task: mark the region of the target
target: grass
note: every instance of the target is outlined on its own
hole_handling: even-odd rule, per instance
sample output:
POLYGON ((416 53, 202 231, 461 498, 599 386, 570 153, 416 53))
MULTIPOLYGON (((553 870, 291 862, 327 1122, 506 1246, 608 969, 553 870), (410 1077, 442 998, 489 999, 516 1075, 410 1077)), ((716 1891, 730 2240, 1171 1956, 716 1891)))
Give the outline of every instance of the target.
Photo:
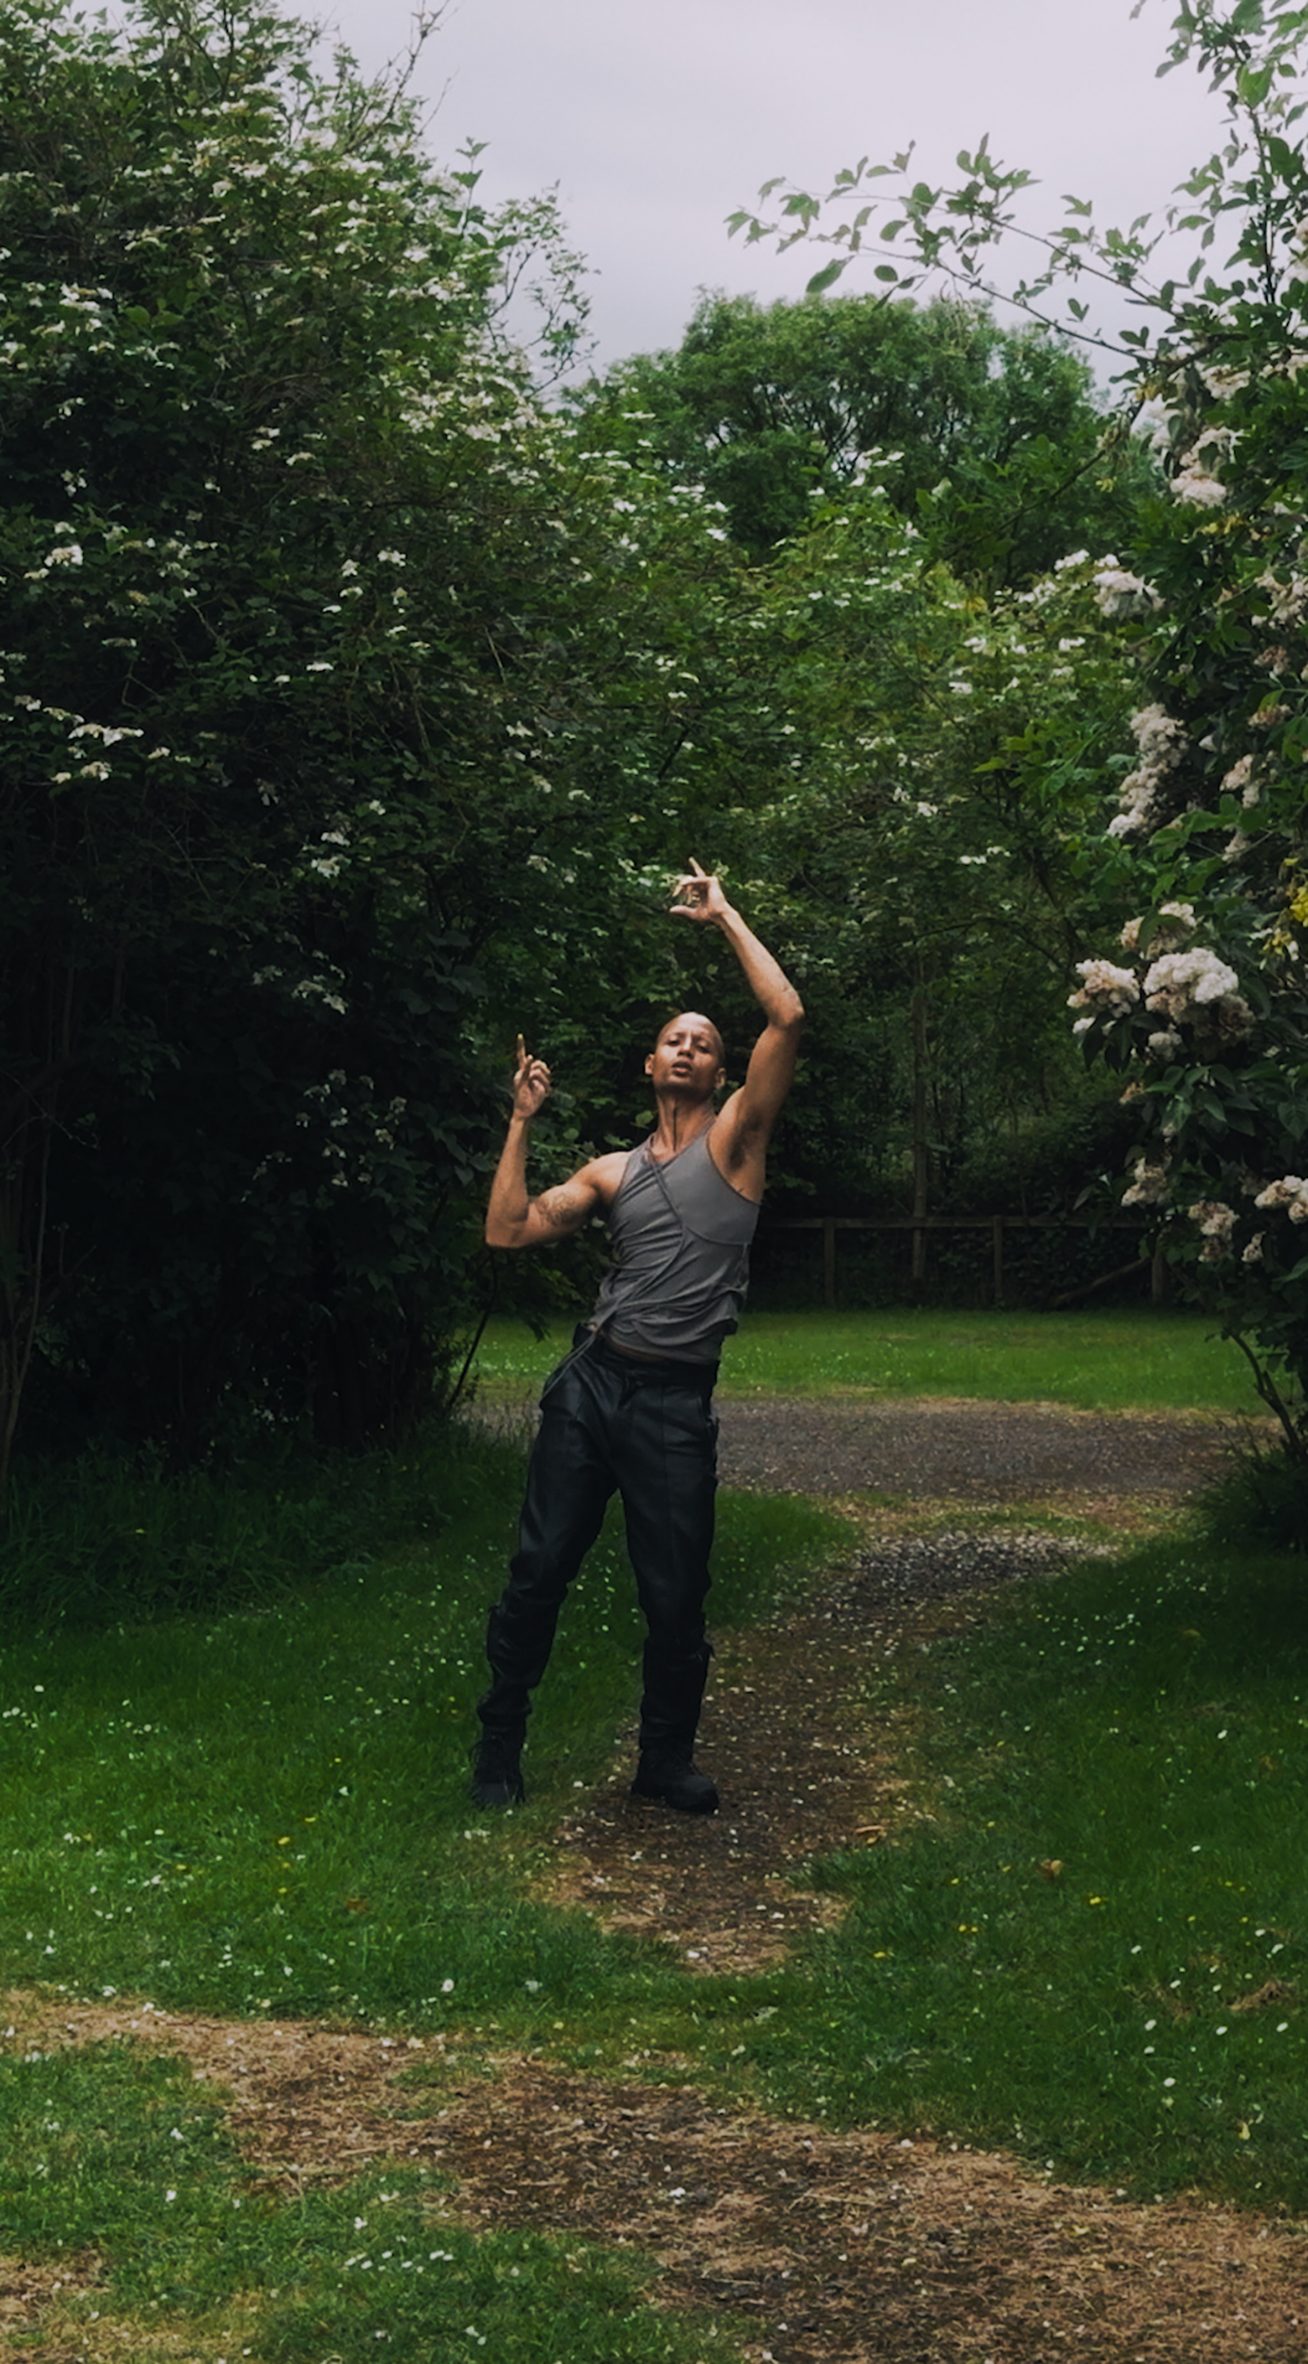
POLYGON ((1308 1596, 1296 1565, 1172 1541, 1024 1592, 982 1630, 892 1663, 871 1689, 873 1719, 907 1704, 925 1737, 919 1774, 932 1817, 894 1845, 831 1858, 823 1875, 851 1904, 839 1934, 811 1942, 804 1964, 781 1982, 776 2016, 745 2038, 752 2079, 771 2102, 923 2130, 1008 2146, 1067 2172, 1154 2192, 1192 2187, 1301 2211, 1308 2208, 1308 1894, 1301 1837, 1308 1803, 1308 1596))
POLYGON ((59 2353, 205 2358, 256 2357, 273 2364, 361 2364, 379 2353, 408 2364, 487 2353, 515 2364, 702 2364, 706 2351, 730 2364, 739 2354, 729 2328, 649 2307, 650 2262, 589 2243, 513 2233, 473 2234, 440 2214, 441 2187, 432 2175, 394 2167, 289 2199, 255 2180, 234 2147, 223 2115, 181 2064, 104 2044, 84 2052, 0 2058, 0 2146, 6 2251, 58 2260, 74 2280, 59 2309, 71 2341, 59 2353), (79 2272, 96 2255, 108 2262, 89 2288, 76 2288, 79 2272))
MULTIPOLYGON (((1089 1410, 1251 1412, 1258 1409, 1243 1359, 1234 1345, 1215 1336, 1203 1317, 1181 1311, 1121 1311, 1023 1314, 889 1310, 854 1313, 753 1313, 723 1351, 723 1394, 949 1396, 1008 1401, 1046 1401, 1089 1410)), ((504 1319, 489 1325, 477 1362, 478 1385, 493 1399, 522 1394, 538 1384, 568 1343, 570 1328, 558 1324, 539 1340, 521 1323, 504 1319)))
MULTIPOLYGON (((828 1856, 815 1876, 848 1900, 846 1921, 760 1977, 691 1977, 670 1950, 537 1903, 532 1884, 574 1790, 596 1780, 634 1706, 639 1631, 618 1530, 611 1522, 581 1578, 533 1724, 527 1810, 478 1819, 466 1804, 466 1765, 485 1611, 501 1580, 522 1467, 516 1449, 470 1434, 334 1474, 288 1469, 237 1482, 141 1480, 105 1468, 27 1495, 24 1529, 65 1625, 11 1643, 0 1689, 0 1980, 81 1994, 144 1992, 165 2006, 457 2033, 463 2055, 525 2049, 631 2075, 691 2077, 720 2100, 997 2146, 1144 2194, 1190 2188, 1269 2209, 1308 2210, 1308 1884, 1303 1867, 1308 1718, 1308 1601, 1300 1560, 1183 1532, 1014 1593, 985 1625, 868 1669, 868 1726, 920 1734, 912 1775, 925 1816, 887 1845, 828 1856), (215 1567, 242 1545, 243 1606, 181 1613, 169 1555, 207 1536, 215 1567), (113 1573, 115 1538, 132 1563, 126 1600, 167 1616, 78 1625, 77 1567, 113 1573)), ((290 2200, 250 2180, 221 2108, 170 2062, 101 2046, 79 2055, 0 2059, 0 2211, 10 2254, 106 2264, 98 2286, 57 2301, 78 2354, 129 2335, 143 2360, 182 2322, 187 2356, 311 2364, 384 2352, 417 2360, 491 2349, 520 2364, 691 2364, 709 2334, 649 2304, 649 2267, 581 2243, 451 2230, 436 2178, 406 2169, 290 2200)), ((1150 1408, 1220 1408, 1225 1375, 1200 1323, 1127 1315, 1024 1321, 897 1314, 837 1322, 760 1320, 735 1349, 749 1384, 802 1368, 810 1385, 903 1388, 1075 1401, 1110 1366, 1150 1408)), ((724 1496, 712 1607, 720 1630, 775 1607, 848 1541, 843 1522, 805 1501, 724 1496)), ((499 1387, 521 1385, 526 1333, 505 1328, 488 1352, 499 1387)), ((34 1596, 17 1553, 10 1602, 34 1596)))
MULTIPOLYGON (((574 1793, 597 1778, 635 1701, 639 1631, 619 1530, 612 1521, 580 1577, 532 1728, 530 1812, 492 1833, 466 1803, 474 1702, 486 1679, 480 1642, 512 1538, 522 1461, 507 1447, 466 1438, 445 1476, 440 1540, 339 1567, 334 1575, 260 1610, 54 1635, 10 1647, 0 1691, 0 1978, 149 1992, 159 2001, 230 2011, 397 2017, 430 2026, 522 1996, 529 1978, 562 2003, 583 2002, 598 1982, 639 1989, 651 1966, 636 1947, 608 1942, 585 1921, 547 1912, 524 1898, 518 1864, 574 1793)), ((766 1608, 843 1530, 830 1515, 801 1501, 724 1501, 711 1607, 720 1629, 766 1608)))

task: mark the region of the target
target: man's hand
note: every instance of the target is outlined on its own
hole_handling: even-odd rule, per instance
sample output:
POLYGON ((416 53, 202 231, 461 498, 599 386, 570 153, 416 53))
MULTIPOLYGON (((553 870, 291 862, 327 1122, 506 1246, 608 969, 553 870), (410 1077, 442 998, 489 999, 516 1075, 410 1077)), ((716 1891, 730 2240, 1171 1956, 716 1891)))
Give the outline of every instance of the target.
POLYGON ((731 908, 716 874, 707 874, 692 857, 688 872, 677 878, 675 890, 678 899, 669 906, 670 914, 701 922, 718 922, 729 914, 731 908))
POLYGON ((544 1062, 528 1054, 523 1037, 520 1033, 516 1039, 516 1064, 512 1087, 514 1116, 528 1123, 537 1115, 552 1090, 550 1070, 544 1062))

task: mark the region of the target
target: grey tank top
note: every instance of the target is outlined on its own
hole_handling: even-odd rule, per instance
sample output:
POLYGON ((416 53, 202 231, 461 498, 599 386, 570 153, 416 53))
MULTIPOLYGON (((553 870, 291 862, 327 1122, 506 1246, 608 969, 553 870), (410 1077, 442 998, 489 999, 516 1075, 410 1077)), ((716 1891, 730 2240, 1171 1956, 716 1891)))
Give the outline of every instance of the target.
POLYGON ((758 1206, 724 1180, 708 1150, 710 1127, 674 1158, 656 1165, 648 1141, 631 1152, 607 1219, 616 1262, 602 1283, 592 1319, 616 1344, 649 1354, 715 1364, 724 1338, 736 1328, 748 1281, 748 1248, 757 1226, 758 1206))

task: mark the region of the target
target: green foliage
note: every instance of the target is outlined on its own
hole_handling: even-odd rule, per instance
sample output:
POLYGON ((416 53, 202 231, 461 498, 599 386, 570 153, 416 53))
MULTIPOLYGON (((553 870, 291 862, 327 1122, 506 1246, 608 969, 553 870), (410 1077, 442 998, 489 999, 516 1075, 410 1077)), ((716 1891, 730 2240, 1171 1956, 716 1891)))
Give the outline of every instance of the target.
MULTIPOLYGON (((1053 289, 1104 283, 1129 290, 1142 325, 1121 331, 1127 409, 1148 411, 1166 482, 1141 508, 1123 543, 1130 564, 1107 557, 1094 575, 1098 604, 1134 653, 1140 690, 1105 858, 1128 958, 1081 962, 1077 1028, 1088 1052, 1122 1075, 1140 1122, 1140 1149, 1126 1200, 1156 1208, 1170 1254, 1251 1355, 1259 1391, 1280 1416, 1288 1452, 1308 1459, 1308 1256, 1300 1252, 1308 1189, 1300 1170, 1308 1115, 1308 1000, 1304 982, 1308 889, 1303 763, 1308 754, 1308 596, 1303 529, 1307 461, 1299 380, 1308 362, 1308 170, 1296 132, 1306 113, 1300 89, 1306 22, 1302 8, 1242 0, 1235 6, 1181 7, 1164 69, 1192 62, 1226 100, 1225 138, 1158 220, 1099 230, 1088 202, 1069 196, 1063 227, 1034 237, 1041 265, 1012 291, 1018 304, 1039 312, 1053 289), (1192 242, 1185 272, 1159 280, 1152 257, 1175 234, 1192 242)), ((839 246, 841 268, 867 243, 902 237, 910 288, 939 268, 984 295, 994 240, 1018 222, 1029 173, 1002 168, 983 144, 954 188, 901 190, 902 219, 891 225, 864 184, 887 167, 839 174, 830 201, 858 212, 822 230, 823 204, 794 191, 782 202, 786 220, 839 246)), ((1083 324, 1088 304, 1067 294, 1067 310, 1083 324)))
POLYGON ((165 0, 109 30, 27 0, 5 19, 0 235, 6 242, 2 659, 9 784, 0 813, 0 996, 8 1048, 0 1143, 0 1472, 35 1356, 44 1435, 160 1437, 182 1459, 257 1416, 312 1422, 325 1443, 396 1435, 446 1380, 458 1328, 480 1290, 477 1196, 498 1114, 488 1076, 520 1024, 543 1027, 671 976, 671 955, 625 918, 649 901, 640 856, 667 841, 667 798, 631 818, 684 736, 672 687, 683 650, 712 635, 713 573, 731 572, 690 504, 665 501, 637 534, 622 531, 628 467, 575 460, 496 325, 497 287, 541 255, 552 351, 566 346, 572 287, 548 207, 486 214, 471 169, 448 174, 425 158, 403 90, 363 83, 347 56, 319 75, 307 29, 265 11, 165 0), (580 839, 612 876, 600 914, 573 895, 580 839))
POLYGON ((0 1481, 23 1403, 33 1449, 149 1440, 178 1464, 245 1448, 271 1425, 352 1447, 397 1437, 455 1390, 464 1344, 490 1295, 548 1313, 561 1288, 548 1260, 491 1276, 478 1241, 510 1047, 521 1028, 558 1077, 537 1173, 629 1139, 646 1106, 641 1061, 655 1022, 688 994, 719 1009, 738 1078, 758 1024, 733 963, 664 922, 667 873, 693 853, 716 864, 805 991, 812 1049, 778 1154, 792 1191, 856 1205, 961 1185, 981 1142, 1024 1136, 1033 1107, 1075 1129, 1084 1094, 1058 1015, 1067 958, 1108 906, 1092 829, 1101 772, 1127 711, 1122 659, 1067 541, 1133 493, 1140 451, 1106 454, 1080 369, 1065 352, 946 306, 707 307, 677 367, 653 361, 649 405, 622 375, 557 413, 499 327, 503 285, 535 269, 544 321, 537 371, 557 369, 580 325, 574 266, 548 203, 485 210, 471 155, 451 173, 428 157, 402 84, 368 85, 345 55, 321 72, 306 29, 263 8, 148 0, 119 27, 89 25, 53 0, 22 0, 0 31, 5 387, 0 403, 0 702, 11 756, 0 811, 0 1481), (733 540, 709 470, 704 420, 731 395, 725 446, 758 564, 733 540), (886 450, 908 392, 927 429, 886 450))
POLYGON ((705 296, 677 351, 626 361, 574 398, 587 437, 596 443, 644 441, 724 504, 734 537, 755 560, 802 529, 815 498, 836 499, 875 463, 888 499, 921 533, 928 553, 987 589, 1014 587, 1045 572, 1072 547, 1116 540, 1152 471, 1142 446, 1107 430, 1084 366, 1065 344, 1036 332, 1006 332, 981 308, 943 300, 922 306, 870 296, 819 301, 810 289, 810 301, 759 306, 753 299, 705 296))
POLYGON ((1236 1469, 1206 1496, 1203 1508, 1204 1531, 1227 1550, 1248 1545, 1255 1549, 1301 1554, 1308 1550, 1308 1473, 1302 1460, 1283 1451, 1264 1448, 1243 1453, 1236 1469))

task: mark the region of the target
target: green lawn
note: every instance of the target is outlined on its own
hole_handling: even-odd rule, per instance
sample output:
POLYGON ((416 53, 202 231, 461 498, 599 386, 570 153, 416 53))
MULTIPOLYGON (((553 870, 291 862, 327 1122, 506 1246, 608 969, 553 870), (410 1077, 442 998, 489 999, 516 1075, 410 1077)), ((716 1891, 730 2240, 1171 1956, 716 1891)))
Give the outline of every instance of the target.
MULTIPOLYGON (((827 1857, 811 1875, 848 1898, 846 1921, 760 1976, 692 1977, 674 1951, 536 1901, 559 1816, 602 1772, 635 1707, 639 1630, 618 1525, 612 1521, 581 1579, 533 1725, 525 1811, 477 1817, 465 1795, 482 1626, 512 1538, 522 1454, 473 1434, 437 1434, 402 1457, 171 1482, 102 1468, 29 1482, 14 1533, 48 1589, 66 1559, 68 1625, 11 1641, 0 1688, 0 1981, 84 1995, 143 1993, 165 2006, 457 2033, 466 2058, 524 2049, 623 2074, 689 2077, 713 2099, 1002 2147, 1142 2194, 1188 2188, 1261 2207, 1308 2211, 1308 1599, 1302 1561, 1179 1534, 1008 1594, 986 1625, 868 1664, 867 1730, 915 1734, 904 1769, 926 1810, 884 1845, 827 1857), (105 1621, 115 1563, 133 1600, 205 1599, 245 1557, 256 1595, 237 1608, 105 1621)), ((405 2169, 291 2203, 253 2181, 234 2151, 222 2106, 167 2063, 104 2046, 77 2058, 0 2057, 0 2202, 11 2252, 50 2259, 96 2246, 109 2279, 85 2300, 110 2323, 181 2327, 186 2354, 360 2364, 377 2337, 414 2364, 485 2342, 514 2363, 691 2364, 708 2333, 649 2304, 649 2267, 575 2242, 432 2233, 433 2178, 405 2169)), ((758 1318, 734 1348, 741 1385, 780 1369, 847 1385, 1102 1402, 1090 1372, 1118 1376, 1117 1400, 1176 1408, 1229 1404, 1221 1349, 1178 1316, 896 1316, 758 1318)), ((840 1519, 802 1500, 724 1495, 712 1606, 719 1633, 781 1606, 852 1541, 840 1519)), ((520 1391, 549 1354, 504 1325, 486 1352, 501 1389, 520 1391)), ((713 2352, 734 2355, 732 2326, 717 2325, 713 2352)))
MULTIPOLYGON (((0 2135, 4 2148, 4 2237, 8 2257, 47 2258, 71 2270, 73 2288, 61 2310, 69 2340, 0 2335, 0 2353, 233 2364, 238 2356, 270 2364, 370 2364, 380 2352, 402 2364, 433 2364, 486 2353, 502 2364, 704 2364, 706 2331, 702 2318, 652 2307, 653 2262, 587 2242, 507 2231, 475 2234, 435 2213, 433 2178, 395 2165, 289 2198, 255 2176, 236 2150, 221 2106, 185 2065, 108 2043, 77 2053, 0 2056, 0 2135), (105 2260, 104 2277, 79 2290, 78 2267, 94 2256, 105 2260)), ((709 2330, 710 2354, 728 2364, 740 2353, 727 2323, 709 2330)))
MULTIPOLYGON (((1178 1311, 1118 1310, 1095 1313, 1028 1314, 889 1310, 872 1312, 749 1313, 724 1352, 721 1383, 723 1393, 808 1395, 843 1392, 906 1396, 930 1395, 1055 1402, 1088 1409, 1235 1411, 1258 1409, 1245 1360, 1234 1345, 1217 1337, 1204 1317, 1178 1311)), ((477 1361, 478 1384, 492 1397, 525 1393, 543 1377, 570 1341, 571 1326, 559 1324, 539 1340, 520 1322, 504 1319, 489 1325, 477 1361)))
POLYGON ((895 1844, 832 1859, 825 1876, 851 1903, 839 1935, 810 1943, 804 1967, 787 1976, 782 2009, 748 2043, 759 2090, 786 2107, 822 2106, 836 2115, 1005 2145, 1073 2174, 1127 2184, 1141 2194, 1192 2187, 1308 2211, 1308 1881, 1302 1837, 1308 1812, 1308 1597, 1301 1563, 1169 1541, 1021 1591, 985 1627, 874 1672, 868 1690, 874 1724, 904 1706, 920 1734, 921 1795, 934 1816, 895 1844))

